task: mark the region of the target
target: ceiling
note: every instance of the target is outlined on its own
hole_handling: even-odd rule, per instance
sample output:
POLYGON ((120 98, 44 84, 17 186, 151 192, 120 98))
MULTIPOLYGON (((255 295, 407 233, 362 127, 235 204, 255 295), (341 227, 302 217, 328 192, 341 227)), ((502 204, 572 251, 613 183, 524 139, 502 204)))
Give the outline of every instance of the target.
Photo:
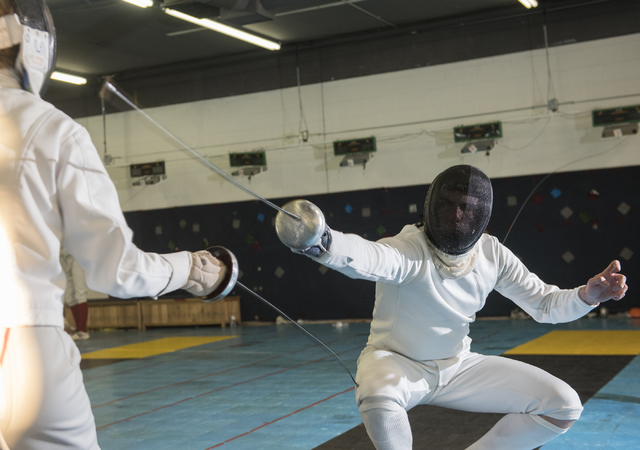
POLYGON ((104 77, 110 76, 141 105, 149 107, 183 103, 391 72, 549 47, 640 32, 640 0, 538 0, 540 7, 528 10, 516 0, 153 0, 153 7, 141 8, 120 0, 47 0, 56 26, 58 47, 57 70, 87 77, 87 85, 78 86, 56 81, 50 85, 44 98, 74 118, 110 113, 111 105, 104 106, 99 98, 104 77), (210 18, 282 43, 281 50, 270 51, 192 24, 164 13, 162 6, 185 10, 199 9, 198 16, 210 18))
MULTIPOLYGON (((271 52, 227 36, 197 26, 164 13, 158 1, 151 8, 141 8, 120 0, 47 0, 55 21, 58 43, 57 70, 82 75, 110 75, 135 72, 156 67, 176 66, 182 63, 232 57, 239 58, 255 56, 256 52, 271 52)), ((411 34, 426 24, 453 18, 462 21, 476 17, 480 14, 513 14, 527 11, 517 0, 262 0, 261 4, 274 18, 268 19, 246 10, 235 13, 239 17, 227 19, 227 23, 281 43, 283 52, 296 46, 315 45, 319 42, 391 32, 411 34), (263 21, 236 25, 257 19, 263 21)), ((246 3, 255 7, 256 0, 207 0, 208 4, 198 3, 215 11, 215 5, 231 6, 246 3)), ((234 10, 223 7, 220 11, 228 13, 234 10)), ((547 3, 557 3, 562 0, 547 0, 547 3)), ((178 3, 185 0, 164 0, 178 3)))

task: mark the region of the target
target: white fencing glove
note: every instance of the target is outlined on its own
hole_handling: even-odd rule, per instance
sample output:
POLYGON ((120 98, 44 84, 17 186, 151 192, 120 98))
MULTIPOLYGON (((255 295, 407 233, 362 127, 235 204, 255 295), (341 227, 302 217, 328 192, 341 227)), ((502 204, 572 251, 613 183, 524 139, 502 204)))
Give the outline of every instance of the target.
POLYGON ((194 253, 190 253, 191 261, 191 265, 187 283, 181 288, 196 296, 206 296, 215 290, 223 282, 227 269, 223 262, 214 257, 208 251, 199 251, 194 253))

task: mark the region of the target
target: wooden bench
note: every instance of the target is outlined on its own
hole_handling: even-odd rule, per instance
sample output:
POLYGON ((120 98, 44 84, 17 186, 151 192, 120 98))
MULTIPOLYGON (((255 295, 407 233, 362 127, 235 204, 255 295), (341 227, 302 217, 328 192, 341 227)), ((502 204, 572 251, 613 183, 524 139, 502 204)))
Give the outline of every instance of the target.
MULTIPOLYGON (((88 329, 115 328, 136 328, 143 331, 148 327, 215 325, 219 325, 223 328, 231 322, 231 315, 235 316, 236 323, 241 324, 240 296, 230 296, 221 300, 209 303, 197 298, 150 300, 89 300, 88 329)), ((65 316, 70 324, 75 324, 70 310, 65 307, 65 316)))

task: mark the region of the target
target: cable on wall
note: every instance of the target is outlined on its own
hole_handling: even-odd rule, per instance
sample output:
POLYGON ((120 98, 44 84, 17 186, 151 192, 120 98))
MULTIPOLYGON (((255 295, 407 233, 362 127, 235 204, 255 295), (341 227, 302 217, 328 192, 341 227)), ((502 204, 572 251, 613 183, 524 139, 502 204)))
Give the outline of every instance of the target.
POLYGON ((296 65, 297 82, 297 86, 299 103, 299 112, 300 118, 299 122, 298 135, 299 139, 303 142, 307 142, 309 135, 309 129, 304 112, 301 93, 301 88, 300 69, 298 65, 296 65), (304 130, 302 127, 304 122, 304 130))
POLYGON ((546 24, 543 24, 544 39, 545 45, 545 50, 547 66, 547 105, 549 110, 555 112, 559 108, 559 103, 556 97, 555 90, 553 83, 553 79, 551 71, 550 62, 549 50, 547 29, 546 24))
MULTIPOLYGON (((326 142, 326 121, 325 112, 324 89, 324 83, 322 82, 320 83, 321 93, 321 100, 322 122, 322 139, 326 142)), ((326 143, 325 143, 323 147, 324 160, 325 168, 325 177, 327 190, 327 194, 331 192, 330 188, 329 173, 328 160, 326 148, 326 143)), ((322 65, 321 68, 322 71, 322 65)))
POLYGON ((503 144, 498 144, 498 146, 506 148, 507 150, 514 151, 519 151, 529 147, 530 146, 542 135, 551 121, 551 116, 547 116, 547 120, 543 127, 542 128, 531 141, 523 146, 516 148, 513 149, 503 144))

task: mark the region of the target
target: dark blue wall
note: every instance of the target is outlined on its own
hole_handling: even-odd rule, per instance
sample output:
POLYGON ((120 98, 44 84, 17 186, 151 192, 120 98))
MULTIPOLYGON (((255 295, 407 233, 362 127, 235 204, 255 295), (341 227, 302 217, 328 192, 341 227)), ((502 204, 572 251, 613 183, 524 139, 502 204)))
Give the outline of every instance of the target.
MULTIPOLYGON (((126 218, 134 233, 134 241, 142 250, 163 253, 180 250, 196 251, 211 245, 221 245, 233 252, 238 260, 243 284, 253 289, 293 318, 313 320, 326 319, 371 318, 375 284, 359 280, 352 280, 331 270, 322 273, 320 265, 305 257, 291 253, 277 238, 273 225, 276 211, 256 200, 234 203, 205 205, 126 213, 126 218), (156 226, 162 226, 162 235, 155 234, 156 226), (199 224, 199 232, 193 232, 193 223, 199 224)), ((619 259, 631 287, 628 296, 620 302, 608 302, 611 312, 623 311, 640 304, 640 298, 634 294, 634 285, 639 273, 638 198, 640 191, 640 167, 636 167, 551 174, 533 193, 512 229, 506 244, 529 268, 547 282, 565 288, 575 287, 602 270, 614 259, 619 259), (619 256, 625 247, 635 253, 627 260, 619 256), (567 206, 574 212, 567 220, 560 212, 567 206), (617 209, 623 202, 631 207, 625 215, 617 209), (569 250, 575 257, 569 264, 562 257, 569 250)), ((305 198, 322 208, 330 228, 344 232, 357 234, 372 240, 398 233, 404 225, 419 222, 427 185, 309 196, 305 198), (417 213, 408 213, 411 204, 417 205, 417 213), (362 208, 370 208, 370 216, 363 217, 362 208)), ((488 231, 502 241, 522 204, 545 175, 493 179, 494 209, 488 231), (517 198, 517 205, 508 205, 508 197, 517 198)), ((237 288, 232 294, 242 296, 242 320, 274 320, 277 313, 237 288)), ((479 316, 508 315, 515 305, 494 291, 479 316)), ((269 199, 281 206, 292 198, 269 199)), ((179 291, 165 298, 189 296, 185 292, 179 291)))

